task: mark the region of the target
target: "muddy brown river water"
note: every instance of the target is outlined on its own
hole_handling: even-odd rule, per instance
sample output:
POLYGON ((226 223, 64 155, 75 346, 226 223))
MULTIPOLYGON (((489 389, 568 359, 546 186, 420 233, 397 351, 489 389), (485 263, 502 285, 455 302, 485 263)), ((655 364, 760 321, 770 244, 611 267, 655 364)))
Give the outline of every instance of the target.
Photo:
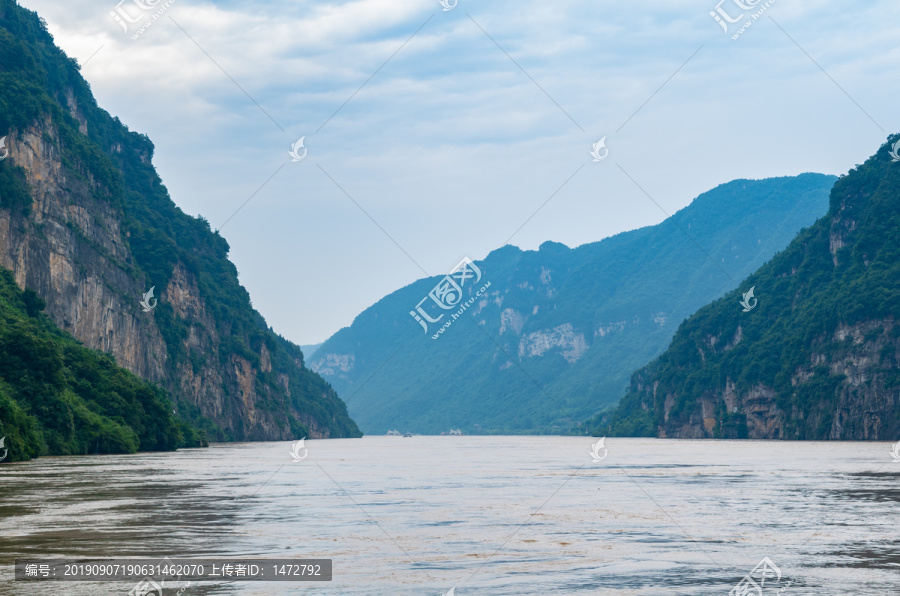
POLYGON ((163 557, 332 558, 335 578, 329 583, 219 582, 167 585, 166 594, 400 594, 464 596, 468 594, 759 595, 744 579, 766 557, 776 569, 758 589, 764 595, 846 594, 877 595, 900 594, 900 463, 892 460, 889 443, 718 441, 606 439, 606 457, 596 463, 590 452, 597 439, 568 437, 489 437, 415 436, 305 442, 306 460, 293 462, 290 442, 216 444, 209 448, 119 456, 47 457, 30 462, 0 465, 0 594, 128 594, 135 582, 13 582, 13 561, 22 557, 163 557))

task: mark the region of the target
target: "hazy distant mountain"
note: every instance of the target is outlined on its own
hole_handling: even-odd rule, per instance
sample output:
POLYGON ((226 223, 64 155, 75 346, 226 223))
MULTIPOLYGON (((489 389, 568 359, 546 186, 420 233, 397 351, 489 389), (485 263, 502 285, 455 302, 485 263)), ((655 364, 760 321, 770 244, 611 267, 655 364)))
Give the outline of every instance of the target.
POLYGON ((700 310, 680 327, 669 349, 655 361, 635 373, 629 391, 615 414, 598 421, 600 433, 686 437, 897 440, 900 435, 900 164, 889 155, 890 145, 884 145, 867 161, 839 179, 832 189, 828 214, 802 233, 782 252, 741 283, 741 287, 700 310), (739 304, 752 287, 754 296, 739 304))
POLYGON ((312 357, 315 353, 324 343, 319 343, 315 344, 301 345, 299 346, 301 349, 304 356, 307 360, 312 357))
POLYGON ((380 434, 390 428, 432 433, 458 427, 469 432, 517 432, 565 430, 620 400, 632 371, 664 351, 680 322, 702 305, 736 287, 739 281, 784 247, 804 227, 826 212, 828 192, 837 178, 813 173, 795 177, 732 181, 697 197, 690 205, 658 225, 631 231, 573 249, 549 241, 537 251, 523 251, 511 246, 502 247, 477 264, 482 278, 464 285, 465 300, 473 300, 475 292, 490 284, 454 324, 432 339, 454 311, 437 308, 429 293, 443 277, 420 280, 383 298, 323 344, 310 359, 310 365, 339 391, 363 431, 380 434), (410 313, 420 306, 432 320, 447 312, 438 324, 419 323, 410 313))

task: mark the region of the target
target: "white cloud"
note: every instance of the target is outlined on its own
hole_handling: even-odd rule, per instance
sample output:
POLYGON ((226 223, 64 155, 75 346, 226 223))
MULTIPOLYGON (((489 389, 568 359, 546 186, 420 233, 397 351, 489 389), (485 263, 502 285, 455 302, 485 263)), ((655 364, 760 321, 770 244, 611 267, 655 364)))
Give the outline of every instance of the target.
MULTIPOLYGON (((380 297, 422 275, 419 270, 315 165, 322 165, 429 273, 440 274, 463 255, 480 258, 503 242, 583 163, 584 167, 513 240, 527 249, 552 239, 572 246, 662 219, 663 215, 615 166, 619 162, 670 214, 702 191, 728 180, 820 171, 839 174, 867 157, 886 135, 766 16, 733 42, 709 16, 715 1, 678 0, 619 3, 578 0, 461 0, 456 10, 442 13, 436 0, 197 2, 176 0, 168 12, 282 128, 283 132, 166 16, 135 41, 127 38, 108 14, 115 5, 24 0, 45 18, 61 47, 82 62, 103 43, 103 49, 82 69, 101 105, 155 141, 157 166, 175 201, 190 213, 201 213, 218 226, 285 161, 292 141, 305 134, 310 154, 305 162, 287 165, 224 229, 233 257, 256 305, 276 329, 302 344, 322 340, 380 297), (589 144, 607 134, 611 157, 598 165, 589 161, 589 144), (539 89, 469 18, 470 14, 543 89, 539 89), (357 93, 360 86, 431 16, 426 25, 357 93), (659 87, 702 45, 696 56, 658 92, 659 87), (353 98, 317 134, 316 130, 353 94, 353 98)), ((768 12, 888 133, 900 127, 894 108, 900 85, 894 76, 900 59, 894 40, 899 7, 883 0, 848 9, 844 2, 778 0, 768 12)))

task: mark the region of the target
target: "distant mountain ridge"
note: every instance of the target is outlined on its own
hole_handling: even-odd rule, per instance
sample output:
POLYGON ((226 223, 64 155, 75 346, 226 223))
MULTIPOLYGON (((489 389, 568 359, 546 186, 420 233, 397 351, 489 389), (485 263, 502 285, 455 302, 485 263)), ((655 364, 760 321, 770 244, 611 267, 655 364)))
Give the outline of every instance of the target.
POLYGON ((740 288, 704 307, 682 324, 667 350, 659 358, 634 373, 629 390, 616 411, 597 419, 596 432, 602 434, 697 438, 896 440, 900 437, 900 166, 888 152, 900 137, 894 134, 872 157, 839 179, 832 189, 828 214, 796 237, 786 249, 747 278, 740 288), (754 286, 757 301, 749 312, 739 304, 743 293, 754 286))
MULTIPOLYGON (((397 426, 415 432, 438 432, 457 427, 467 432, 562 432, 615 403, 623 396, 631 372, 663 351, 682 320, 704 304, 730 290, 743 278, 787 245, 797 232, 826 212, 828 193, 836 178, 818 174, 755 181, 735 180, 700 195, 689 205, 660 224, 627 232, 573 249, 548 241, 537 251, 522 251, 512 246, 501 247, 476 264, 491 287, 437 340, 431 339, 437 325, 430 325, 425 333, 411 314, 442 278, 422 279, 383 298, 358 316, 351 325, 328 339, 310 360, 310 365, 340 392, 363 431, 379 434, 397 426)), ((477 287, 466 287, 464 299, 472 300, 477 287)))
MULTIPOLYGON (((179 419, 206 431, 210 440, 274 440, 360 436, 358 429, 332 387, 305 366, 301 349, 273 332, 253 306, 228 257, 229 245, 204 219, 188 216, 173 203, 152 164, 154 148, 147 136, 133 132, 98 106, 76 63, 57 47, 39 16, 9 0, 0 0, 0 133, 8 152, 0 162, 0 266, 10 270, 19 287, 32 289, 46 304, 48 318, 89 348, 112 354, 118 364, 140 377, 165 388, 179 419), (140 298, 153 287, 155 298, 142 308, 140 298)), ((96 413, 110 404, 96 403, 96 413)))

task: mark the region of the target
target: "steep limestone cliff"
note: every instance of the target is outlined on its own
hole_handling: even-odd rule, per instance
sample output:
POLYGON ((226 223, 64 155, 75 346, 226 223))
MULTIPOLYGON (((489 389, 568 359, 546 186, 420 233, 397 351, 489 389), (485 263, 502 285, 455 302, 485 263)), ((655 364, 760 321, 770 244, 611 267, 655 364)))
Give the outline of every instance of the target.
POLYGON ((35 290, 48 303, 47 312, 60 327, 70 332, 86 346, 113 354, 120 365, 149 381, 165 380, 166 349, 152 317, 142 317, 136 300, 145 292, 143 276, 136 273, 125 233, 121 229, 119 213, 109 204, 93 198, 90 181, 72 174, 63 166, 59 151, 60 137, 50 118, 8 134, 9 162, 22 167, 32 200, 29 216, 13 210, 0 209, 0 265, 13 271, 18 284, 35 290))
POLYGON ((97 106, 75 62, 56 47, 38 16, 8 0, 0 0, 0 136, 4 136, 8 154, 0 163, 0 265, 12 271, 19 286, 33 289, 47 304, 46 312, 57 325, 89 347, 112 354, 120 365, 143 378, 160 384, 168 391, 180 416, 220 440, 275 440, 308 437, 360 436, 335 390, 305 366, 300 349, 273 333, 253 308, 232 264, 227 259, 228 243, 202 219, 190 217, 175 206, 152 166, 153 146, 145 136, 134 133, 97 106), (139 301, 152 286, 157 305, 146 313, 139 301))

